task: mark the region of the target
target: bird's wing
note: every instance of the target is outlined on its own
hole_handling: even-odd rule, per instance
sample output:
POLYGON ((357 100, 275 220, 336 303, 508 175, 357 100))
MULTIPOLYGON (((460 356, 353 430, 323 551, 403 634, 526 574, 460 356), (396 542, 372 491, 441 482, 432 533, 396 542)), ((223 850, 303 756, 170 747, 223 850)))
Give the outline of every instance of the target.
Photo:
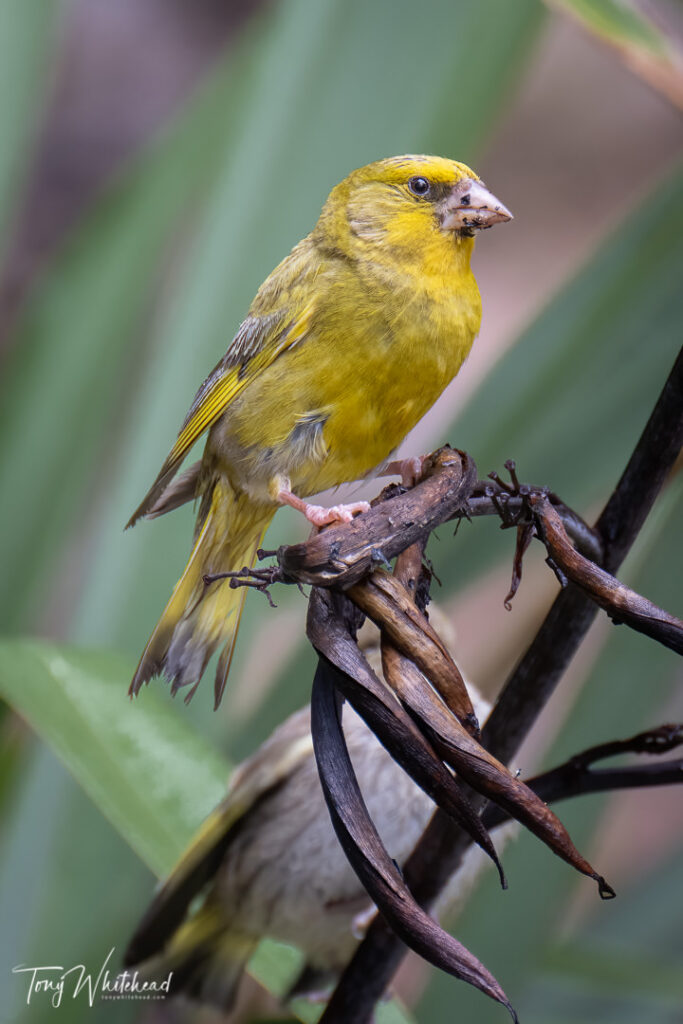
POLYGON ((282 309, 267 313, 250 315, 243 321, 226 354, 199 388, 177 438, 156 479, 127 524, 127 528, 155 509, 186 455, 201 434, 214 423, 249 382, 284 352, 301 341, 308 331, 315 301, 311 300, 299 307, 294 315, 282 309))
POLYGON ((240 822, 259 802, 279 785, 308 758, 314 756, 310 729, 310 709, 306 707, 288 718, 267 742, 237 769, 226 797, 209 816, 162 886, 157 890, 125 953, 125 965, 137 964, 157 954, 168 941, 185 916, 192 900, 216 874, 240 822))

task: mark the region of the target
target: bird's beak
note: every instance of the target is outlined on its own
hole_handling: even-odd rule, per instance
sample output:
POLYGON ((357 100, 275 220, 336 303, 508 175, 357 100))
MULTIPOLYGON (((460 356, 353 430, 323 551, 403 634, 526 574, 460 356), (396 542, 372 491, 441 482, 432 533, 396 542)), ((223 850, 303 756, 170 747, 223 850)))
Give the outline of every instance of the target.
POLYGON ((465 178, 454 187, 441 203, 441 226, 443 230, 458 231, 470 234, 475 230, 485 229, 497 224, 513 219, 510 212, 482 183, 471 178, 465 178))

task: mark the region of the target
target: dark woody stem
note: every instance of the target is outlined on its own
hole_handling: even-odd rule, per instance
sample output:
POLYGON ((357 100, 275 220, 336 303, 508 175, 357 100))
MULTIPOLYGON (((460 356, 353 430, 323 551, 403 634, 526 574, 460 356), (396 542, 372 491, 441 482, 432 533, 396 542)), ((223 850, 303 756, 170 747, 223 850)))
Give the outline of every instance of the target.
MULTIPOLYGON (((555 802, 581 795, 619 790, 683 783, 683 759, 656 761, 617 767, 596 769, 592 767, 598 761, 624 753, 651 754, 661 755, 683 744, 683 724, 669 724, 637 735, 626 740, 606 742, 575 755, 564 763, 527 781, 527 785, 545 802, 555 802)), ((482 816, 488 828, 494 828, 510 817, 490 803, 482 816)))

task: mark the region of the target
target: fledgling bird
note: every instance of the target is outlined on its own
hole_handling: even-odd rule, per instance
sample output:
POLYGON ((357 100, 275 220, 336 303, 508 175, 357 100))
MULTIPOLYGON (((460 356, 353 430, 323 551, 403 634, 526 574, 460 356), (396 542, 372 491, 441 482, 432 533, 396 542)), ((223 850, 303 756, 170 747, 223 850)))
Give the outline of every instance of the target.
POLYGON ((141 657, 129 691, 134 694, 153 676, 164 672, 174 692, 189 685, 191 697, 213 652, 222 645, 215 681, 216 707, 224 690, 245 594, 224 581, 206 585, 203 578, 252 565, 267 526, 280 504, 296 507, 315 525, 349 519, 369 506, 363 502, 326 509, 303 500, 312 494, 367 476, 386 465, 392 453, 457 374, 480 327, 481 298, 470 264, 475 231, 511 219, 511 215, 467 165, 436 156, 400 156, 372 163, 353 172, 330 192, 314 230, 279 264, 262 285, 226 353, 198 391, 176 441, 154 483, 127 525, 162 514, 192 499, 200 499, 194 546, 186 567, 141 657), (203 459, 176 478, 181 463, 193 444, 208 429, 203 459))
MULTIPOLYGON (((125 966, 137 968, 145 977, 163 979, 173 972, 169 991, 227 1011, 233 1004, 244 967, 262 937, 268 936, 298 946, 307 958, 296 991, 304 994, 334 979, 348 962, 374 911, 372 902, 349 864, 335 834, 318 779, 310 729, 310 707, 305 707, 288 718, 235 773, 227 796, 206 821, 192 845, 154 897, 125 953, 125 966)), ((355 712, 346 704, 342 718, 348 747, 368 810, 391 856, 403 866, 435 808, 431 800, 401 769, 355 712)), ((473 883, 489 861, 479 848, 472 846, 438 902, 437 914, 449 913, 466 898, 473 883)), ((471 693, 478 716, 484 721, 490 707, 475 691, 471 693)), ((508 837, 515 827, 506 825, 503 833, 508 837)))

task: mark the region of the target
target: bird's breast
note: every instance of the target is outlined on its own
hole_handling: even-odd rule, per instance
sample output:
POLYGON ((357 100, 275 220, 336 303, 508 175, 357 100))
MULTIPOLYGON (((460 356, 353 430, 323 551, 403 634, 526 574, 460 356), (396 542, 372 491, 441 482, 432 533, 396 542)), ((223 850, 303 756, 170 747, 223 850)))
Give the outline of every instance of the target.
POLYGON ((481 306, 476 282, 471 278, 466 287, 456 290, 430 284, 396 295, 394 303, 379 317, 367 316, 358 333, 362 336, 362 345, 353 344, 354 354, 345 367, 345 380, 323 431, 329 451, 336 454, 335 462, 343 463, 343 480, 365 475, 387 458, 434 403, 459 370, 470 349, 480 324, 481 306))
POLYGON ((386 285, 376 280, 335 282, 318 306, 306 337, 256 377, 213 431, 212 444, 247 489, 267 492, 268 481, 278 474, 289 478, 296 493, 304 496, 366 476, 383 463, 433 404, 458 371, 470 349, 480 324, 481 308, 478 288, 469 270, 454 281, 452 276, 413 277, 386 285))

